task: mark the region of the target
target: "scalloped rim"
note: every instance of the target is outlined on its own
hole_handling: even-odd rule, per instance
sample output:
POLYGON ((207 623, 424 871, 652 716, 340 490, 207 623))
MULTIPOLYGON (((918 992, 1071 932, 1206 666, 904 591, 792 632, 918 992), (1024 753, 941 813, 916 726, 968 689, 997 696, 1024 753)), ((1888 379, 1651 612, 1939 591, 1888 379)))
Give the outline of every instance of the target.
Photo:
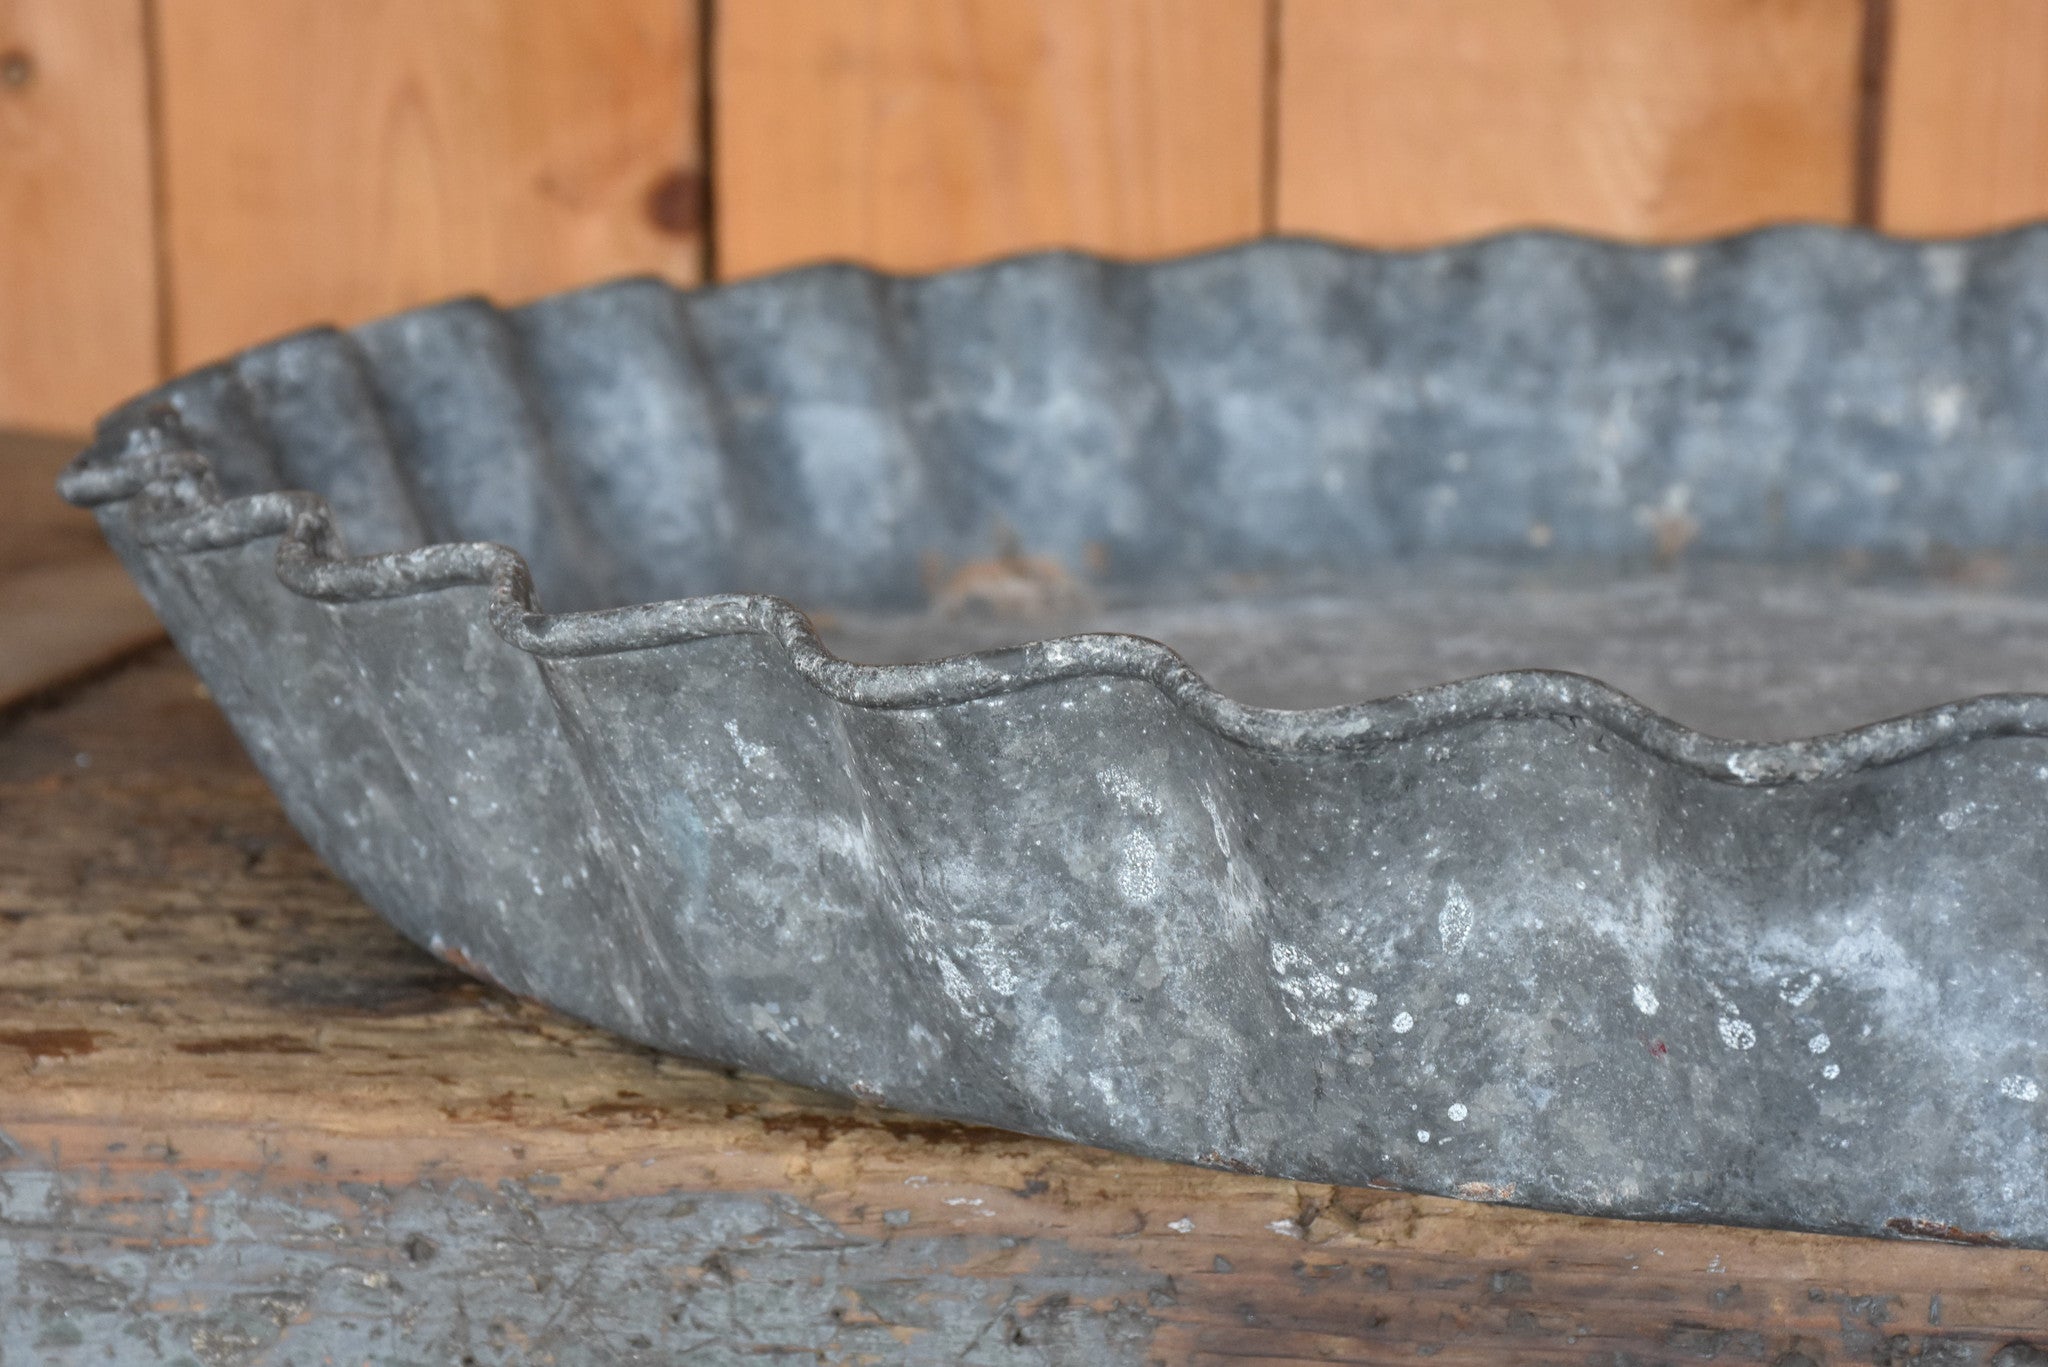
POLYGON ((1710 736, 1674 721, 1593 677, 1562 671, 1522 670, 1484 675, 1367 702, 1302 711, 1248 706, 1216 690, 1166 644, 1120 632, 1074 635, 914 664, 865 665, 832 655, 795 605, 770 595, 710 595, 619 608, 553 614, 538 607, 525 559, 513 548, 490 542, 446 543, 376 556, 344 557, 327 501, 307 491, 275 492, 222 500, 206 457, 182 436, 176 414, 167 407, 151 413, 117 452, 106 437, 76 456, 59 479, 60 495, 85 509, 136 502, 128 530, 145 547, 186 553, 231 548, 276 535, 276 575, 287 590, 332 605, 404 597, 464 586, 491 588, 490 625, 505 641, 537 657, 566 660, 656 648, 714 637, 753 635, 775 640, 799 675, 837 702, 882 709, 940 707, 998 696, 1056 680, 1107 678, 1142 680, 1224 740, 1279 754, 1319 754, 1372 748, 1472 723, 1553 718, 1589 721, 1659 759, 1717 782, 1755 788, 1821 781, 1990 737, 2048 737, 2048 694, 1982 695, 1844 731, 1793 741, 1745 743, 1710 736))

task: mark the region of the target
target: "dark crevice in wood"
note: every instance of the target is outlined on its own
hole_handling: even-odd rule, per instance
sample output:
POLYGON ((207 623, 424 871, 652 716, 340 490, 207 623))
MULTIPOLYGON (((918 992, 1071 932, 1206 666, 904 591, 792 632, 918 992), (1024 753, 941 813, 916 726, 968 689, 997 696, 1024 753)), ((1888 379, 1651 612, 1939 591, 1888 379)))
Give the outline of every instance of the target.
POLYGON ((708 285, 720 279, 717 163, 716 144, 717 120, 716 76, 717 66, 718 0, 699 0, 698 63, 698 103, 699 179, 701 199, 700 243, 701 280, 708 285))
POLYGON ((1261 93, 1260 225, 1262 233, 1270 235, 1277 231, 1281 163, 1280 112, 1282 69, 1282 7, 1287 0, 1266 0, 1264 18, 1263 87, 1261 93))
POLYGON ((173 267, 168 216, 168 174, 164 108, 165 67, 162 52, 162 15, 159 0, 143 0, 141 13, 151 230, 154 268, 154 339, 157 381, 169 379, 176 367, 174 314, 173 267))
POLYGON ((1893 0, 1865 0, 1860 44, 1853 177, 1853 219, 1860 226, 1880 227, 1887 83, 1893 27, 1893 0))

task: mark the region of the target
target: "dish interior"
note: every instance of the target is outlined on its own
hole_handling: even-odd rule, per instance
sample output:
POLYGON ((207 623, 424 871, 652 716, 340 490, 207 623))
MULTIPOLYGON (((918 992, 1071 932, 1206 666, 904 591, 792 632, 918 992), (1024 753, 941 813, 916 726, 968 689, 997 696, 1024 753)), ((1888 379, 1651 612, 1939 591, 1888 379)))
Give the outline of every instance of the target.
POLYGON ((1764 566, 1715 561, 1654 566, 1500 564, 1470 559, 1390 566, 1370 578, 1303 584, 1215 582, 1190 595, 1105 596, 1036 575, 1022 558, 957 571, 920 613, 815 611, 814 624, 834 652, 865 663, 912 662, 1079 632, 1126 632, 1166 642, 1227 695, 1253 705, 1300 709, 1344 705, 1483 673, 1524 668, 1568 670, 1600 678, 1690 727, 1734 739, 1778 740, 1841 730, 1981 693, 2048 691, 2048 605, 2032 572, 1997 558, 1962 559, 1937 570, 1882 572, 1843 562, 1764 566))

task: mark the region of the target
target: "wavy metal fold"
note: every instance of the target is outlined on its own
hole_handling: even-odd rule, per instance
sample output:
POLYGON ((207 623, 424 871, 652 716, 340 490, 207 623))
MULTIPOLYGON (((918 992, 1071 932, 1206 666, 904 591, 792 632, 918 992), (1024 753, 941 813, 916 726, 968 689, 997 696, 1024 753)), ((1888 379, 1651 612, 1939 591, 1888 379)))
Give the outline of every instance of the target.
POLYGON ((1661 250, 1532 233, 1407 255, 1280 241, 1154 266, 1045 255, 919 280, 832 266, 694 294, 632 280, 501 312, 474 300, 284 340, 187 377, 112 414, 63 487, 98 518, 309 841, 394 925, 461 965, 647 1043, 905 1107, 1197 1163, 1597 1213, 1868 1233, 1954 1231, 2048 1247, 2046 876, 2038 816, 2048 785, 2048 698, 1989 696, 1828 737, 1763 745, 1704 737, 1583 676, 1515 672, 1312 713, 1249 708, 1217 693, 1159 643, 1097 634, 926 664, 872 667, 833 658, 794 607, 915 607, 927 556, 966 560, 1013 536, 1125 593, 1158 592, 1212 574, 1351 573, 1438 554, 1639 558, 1682 515, 1700 552, 1764 560, 2048 544, 2048 233, 1924 245, 1807 227, 1661 250))

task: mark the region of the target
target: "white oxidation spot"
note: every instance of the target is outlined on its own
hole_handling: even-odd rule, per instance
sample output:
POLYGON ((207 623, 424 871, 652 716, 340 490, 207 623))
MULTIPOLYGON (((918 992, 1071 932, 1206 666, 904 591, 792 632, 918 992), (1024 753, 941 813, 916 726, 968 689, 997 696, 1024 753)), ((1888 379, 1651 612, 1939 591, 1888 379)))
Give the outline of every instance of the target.
POLYGON ((1470 994, 1466 992, 1458 992, 1454 998, 1455 1005, 1462 1007, 1470 1005, 1471 1000, 1470 994))
POLYGON ((1830 1062, 1821 1069, 1823 1078, 1831 1081, 1837 1079, 1840 1075, 1841 1069, 1837 1063, 1830 1062))
POLYGON ((2000 1079, 1999 1086, 2000 1095, 2009 1099, 2030 1103, 2038 1100, 2041 1094, 2040 1087, 2035 1080, 2017 1075, 2009 1075, 2000 1079))
POLYGON ((1391 1026, 1396 1034, 1406 1034, 1412 1029, 1415 1023, 1413 1016, 1405 1011, 1401 1011, 1392 1019, 1391 1026))
POLYGON ((1473 907, 1459 884, 1453 881, 1448 885, 1444 904, 1438 916, 1438 927, 1445 952, 1454 956, 1462 952, 1473 929, 1473 907))
POLYGON ((1156 847, 1148 833, 1135 830, 1126 836, 1119 847, 1114 869, 1114 880, 1119 892, 1128 900, 1141 902, 1151 899, 1158 889, 1156 847))
POLYGON ((1667 284, 1674 294, 1682 298, 1689 294, 1698 269, 1698 256, 1691 250, 1682 248, 1665 251, 1660 260, 1660 270, 1667 284))
MULTIPOLYGON (((1377 1001, 1377 995, 1367 989, 1348 987, 1317 967, 1301 949, 1285 942, 1275 941, 1270 944, 1270 958, 1287 1013, 1318 1036, 1325 1036, 1356 1018, 1362 1018, 1377 1001)), ((1332 966, 1339 974, 1350 972, 1349 964, 1339 963, 1332 966)))
POLYGON ((1929 387, 1923 391, 1923 413, 1930 431, 1938 438, 1944 439, 1954 434, 1962 419, 1968 395, 1963 386, 1951 383, 1929 387))
POLYGON ((1431 1131, 1424 1129, 1419 1129, 1415 1132, 1418 1143, 1426 1144, 1430 1142, 1431 1138, 1431 1131))
POLYGON ((1810 972, 1804 977, 1793 976, 1781 979, 1779 995, 1781 1000, 1794 1007, 1803 1007, 1821 985, 1821 976, 1815 972, 1810 972))
POLYGON ((1448 1118, 1452 1121, 1461 1123, 1466 1120, 1469 1113, 1467 1107, 1462 1103, 1452 1103, 1447 1110, 1448 1118))
POLYGON ((1159 815, 1163 808, 1159 798, 1145 787, 1135 776, 1119 766, 1109 766, 1097 776, 1105 792, 1127 809, 1146 815, 1159 815))
POLYGON ((1811 1037, 1808 1042, 1808 1048, 1811 1053, 1818 1055, 1827 1053, 1831 1046, 1831 1040, 1828 1034, 1824 1032, 1820 1032, 1811 1037))
POLYGON ((1184 1217, 1168 1224, 1168 1228, 1179 1234, 1188 1234, 1193 1232, 1195 1225, 1191 1219, 1184 1217))
POLYGON ((1718 1019, 1717 1028, 1722 1043, 1730 1049, 1741 1051, 1753 1048, 1757 1038, 1754 1027, 1738 1017, 1725 1016, 1718 1019))
POLYGON ((1647 1016, 1655 1016, 1659 1009, 1659 1000, 1653 989, 1647 984, 1638 983, 1633 986, 1632 999, 1637 1010, 1647 1016))
POLYGON ((1962 289, 1968 275, 1968 262, 1961 248, 1948 244, 1923 246, 1920 253, 1921 265, 1930 286, 1940 294, 1953 295, 1962 289))
POLYGON ((745 740, 740 734, 737 721, 729 720, 724 723, 724 728, 729 737, 733 748, 743 767, 749 769, 753 767, 754 761, 768 755, 767 747, 745 740))
POLYGON ((1231 856, 1232 850, 1228 833, 1220 810, 1213 797, 1206 793, 1201 796, 1201 803, 1212 822, 1212 836, 1221 854, 1227 859, 1231 856))

